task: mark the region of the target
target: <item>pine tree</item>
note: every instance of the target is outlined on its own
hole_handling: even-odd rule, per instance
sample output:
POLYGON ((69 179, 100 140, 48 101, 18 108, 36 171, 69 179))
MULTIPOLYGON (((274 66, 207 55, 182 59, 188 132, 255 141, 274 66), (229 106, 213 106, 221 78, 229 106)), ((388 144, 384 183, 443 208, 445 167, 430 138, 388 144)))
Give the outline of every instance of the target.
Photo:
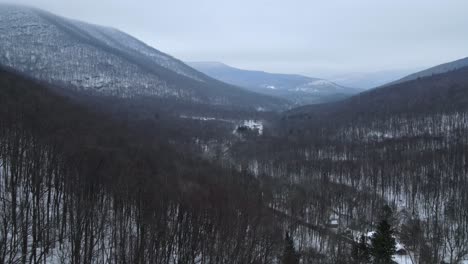
POLYGON ((370 249, 367 243, 367 238, 363 235, 361 235, 359 242, 359 243, 354 244, 352 250, 352 255, 353 263, 358 264, 365 264, 370 263, 370 249))
POLYGON ((380 222, 374 235, 371 239, 372 244, 371 249, 371 254, 373 258, 373 263, 378 264, 389 264, 394 263, 392 257, 396 251, 396 244, 391 226, 386 219, 380 222))
POLYGON ((299 264, 299 255, 296 251, 294 247, 294 243, 292 239, 289 234, 290 233, 286 233, 285 241, 285 245, 283 254, 282 259, 282 264, 299 264))

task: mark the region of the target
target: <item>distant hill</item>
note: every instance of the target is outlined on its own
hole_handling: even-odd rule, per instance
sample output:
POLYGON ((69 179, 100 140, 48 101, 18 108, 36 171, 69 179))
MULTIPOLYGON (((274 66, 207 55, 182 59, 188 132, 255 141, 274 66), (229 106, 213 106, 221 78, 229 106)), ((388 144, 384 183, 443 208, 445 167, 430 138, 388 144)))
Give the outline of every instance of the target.
POLYGON ((299 105, 312 104, 320 103, 342 99, 360 92, 360 89, 344 87, 333 82, 327 80, 299 75, 285 74, 277 74, 260 71, 254 71, 238 69, 219 62, 189 62, 188 64, 194 68, 214 78, 224 82, 243 87, 255 92, 281 97, 289 100, 299 105))
POLYGON ((394 81, 399 79, 407 75, 416 71, 417 70, 403 69, 401 70, 388 70, 372 72, 355 72, 333 75, 326 78, 332 81, 338 83, 344 86, 351 87, 358 87, 364 89, 369 89, 378 87, 394 81))
POLYGON ((14 69, 19 72, 43 81, 89 93, 129 98, 140 96, 173 99, 191 103, 268 110, 285 109, 286 101, 254 93, 213 79, 199 72, 180 61, 147 45, 131 36, 116 29, 94 25, 68 19, 34 8, 10 5, 0 5, 0 64, 14 69))
POLYGON ((330 120, 340 120, 350 122, 358 119, 362 120, 399 115, 420 115, 468 110, 468 66, 454 71, 424 77, 371 90, 352 97, 343 101, 319 105, 299 107, 291 110, 285 114, 286 117, 294 119, 315 120, 329 121, 330 120))
POLYGON ((460 59, 455 61, 446 63, 415 73, 402 78, 396 81, 389 83, 389 85, 394 84, 400 83, 417 79, 434 75, 448 72, 456 70, 468 66, 468 57, 466 58, 460 59))

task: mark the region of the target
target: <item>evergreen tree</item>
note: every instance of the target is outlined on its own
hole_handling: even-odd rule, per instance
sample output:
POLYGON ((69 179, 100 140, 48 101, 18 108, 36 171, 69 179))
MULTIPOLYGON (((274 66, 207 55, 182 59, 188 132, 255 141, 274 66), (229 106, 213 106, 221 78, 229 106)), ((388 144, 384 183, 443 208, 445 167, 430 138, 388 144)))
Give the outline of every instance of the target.
POLYGON ((285 241, 285 245, 282 258, 282 264, 299 264, 299 255, 296 251, 294 247, 294 243, 292 239, 289 234, 290 233, 286 233, 285 241))
POLYGON ((394 209, 388 205, 386 205, 381 208, 381 209, 378 216, 380 218, 377 218, 381 220, 385 219, 391 226, 396 224, 397 220, 397 219, 394 213, 394 209))
POLYGON ((363 235, 361 235, 359 242, 353 245, 352 251, 352 255, 353 263, 358 264, 365 264, 370 263, 370 249, 367 243, 367 238, 363 235))
POLYGON ((373 258, 373 263, 378 264, 389 264, 394 263, 392 257, 396 251, 396 244, 391 226, 386 219, 385 219, 380 222, 374 235, 371 239, 372 244, 371 249, 371 254, 373 258))

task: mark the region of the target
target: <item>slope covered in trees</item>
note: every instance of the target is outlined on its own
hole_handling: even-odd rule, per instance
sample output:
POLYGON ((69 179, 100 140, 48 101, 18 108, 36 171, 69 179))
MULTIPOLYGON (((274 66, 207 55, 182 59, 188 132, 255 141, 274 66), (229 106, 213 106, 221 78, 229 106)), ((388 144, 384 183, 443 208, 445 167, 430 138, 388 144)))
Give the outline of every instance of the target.
POLYGON ((282 109, 288 105, 284 100, 254 93, 213 79, 193 69, 182 62, 149 46, 134 38, 116 29, 99 26, 60 17, 44 11, 28 7, 0 4, 0 57, 1 65, 7 66, 37 79, 79 91, 101 95, 110 95, 122 98, 130 98, 141 96, 180 100, 194 104, 203 104, 241 108, 275 110, 282 109))
POLYGON ((325 121, 333 122, 337 120, 341 122, 346 122, 358 120, 372 120, 387 116, 406 115, 421 115, 445 112, 464 111, 468 106, 468 94, 466 88, 468 84, 468 67, 466 67, 446 73, 427 77, 402 83, 375 89, 365 92, 343 101, 327 104, 297 108, 285 113, 286 118, 301 120, 310 120, 306 122, 325 121))
POLYGON ((130 126, 125 121, 109 117, 107 113, 86 109, 69 98, 57 95, 39 84, 7 71, 0 70, 0 217, 0 263, 9 263, 225 263, 269 263, 280 256, 283 243, 278 223, 265 208, 258 182, 250 175, 216 165, 198 158, 197 154, 169 143, 165 134, 152 134, 158 130, 137 121, 130 126))
POLYGON ((390 85, 394 84, 401 83, 413 80, 420 78, 428 77, 434 75, 450 72, 461 68, 468 67, 468 58, 465 58, 454 61, 435 66, 425 70, 411 74, 396 81, 390 83, 390 85))
MULTIPOLYGON (((379 211, 384 204, 390 204, 395 212, 394 230, 396 239, 410 252, 408 256, 415 263, 459 263, 468 257, 468 175, 467 171, 468 127, 468 67, 451 72, 378 89, 361 94, 341 102, 298 108, 285 113, 282 119, 269 129, 275 132, 256 140, 236 143, 230 150, 235 161, 253 172, 273 190, 269 198, 273 207, 318 226, 334 226, 339 231, 357 238, 363 233, 377 228, 379 211)), ((309 245, 330 257, 334 254, 324 245, 323 236, 316 245, 309 240, 314 234, 298 226, 290 233, 300 237, 301 252, 309 245)), ((340 248, 346 253, 350 249, 340 248)), ((333 248, 339 250, 339 244, 333 248)))

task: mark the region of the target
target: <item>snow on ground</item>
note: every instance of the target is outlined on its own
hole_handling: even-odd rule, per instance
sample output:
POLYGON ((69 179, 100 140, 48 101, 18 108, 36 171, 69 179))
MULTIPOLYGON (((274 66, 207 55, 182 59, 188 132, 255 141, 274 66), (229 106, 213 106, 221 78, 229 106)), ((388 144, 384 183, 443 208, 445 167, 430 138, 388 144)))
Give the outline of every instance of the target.
MULTIPOLYGON (((394 255, 394 260, 399 264, 411 264, 413 263, 411 259, 410 255, 394 255)), ((396 242, 396 243, 395 247, 397 251, 402 250, 406 250, 403 244, 399 242, 397 238, 395 238, 396 242)), ((374 231, 370 231, 365 234, 368 239, 368 243, 370 243, 370 239, 377 233, 374 231)), ((410 252, 408 252, 408 254, 413 254, 410 252)))
POLYGON ((263 133, 263 123, 262 121, 254 120, 244 120, 242 124, 242 126, 248 127, 249 129, 254 130, 258 130, 259 135, 262 135, 263 133))
POLYGON ((180 115, 179 117, 183 119, 188 119, 204 121, 218 121, 234 123, 236 121, 232 120, 219 118, 212 117, 200 116, 194 116, 180 115))
POLYGON ((197 120, 206 121, 217 120, 216 118, 210 117, 203 117, 193 116, 189 116, 181 115, 180 118, 186 119, 190 119, 197 120))
MULTIPOLYGON (((264 128, 263 121, 259 120, 242 120, 236 127, 235 132, 234 130, 234 134, 238 128, 241 127, 246 127, 251 130, 257 130, 259 135, 262 135, 263 133, 264 128)), ((212 117, 200 116, 194 116, 180 115, 179 117, 184 119, 188 119, 204 121, 220 121, 232 123, 238 122, 240 121, 225 119, 212 117)))
POLYGON ((316 80, 309 82, 296 87, 292 89, 290 89, 290 91, 303 92, 313 93, 324 92, 331 92, 336 90, 339 86, 329 81, 325 80, 316 80))
POLYGON ((394 256, 394 261, 399 264, 413 264, 413 263, 410 257, 406 255, 398 255, 394 256))
POLYGON ((395 137, 395 136, 389 133, 385 133, 377 131, 369 131, 371 132, 367 133, 367 138, 374 139, 391 139, 395 137))

